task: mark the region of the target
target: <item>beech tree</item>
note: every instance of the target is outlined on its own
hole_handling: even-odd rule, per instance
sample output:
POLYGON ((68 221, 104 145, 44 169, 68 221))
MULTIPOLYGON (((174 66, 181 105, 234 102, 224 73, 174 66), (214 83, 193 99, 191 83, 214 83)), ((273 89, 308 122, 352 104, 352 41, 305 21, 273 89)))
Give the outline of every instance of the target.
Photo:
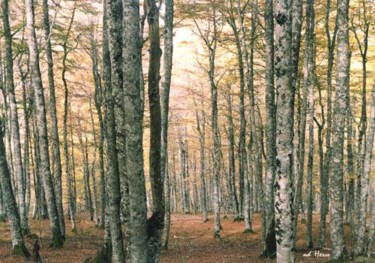
POLYGON ((291 47, 291 20, 294 14, 290 9, 288 1, 278 0, 275 3, 274 28, 275 44, 275 82, 277 97, 276 124, 276 148, 277 152, 276 159, 276 187, 275 198, 275 227, 277 247, 277 262, 284 263, 290 263, 294 262, 294 256, 292 251, 294 239, 293 234, 293 188, 292 180, 293 146, 293 115, 294 109, 293 100, 294 92, 292 82, 290 65, 292 58, 288 55, 291 47))
POLYGON ((30 63, 30 69, 32 80, 32 85, 34 90, 35 98, 36 115, 38 136, 37 140, 39 145, 40 161, 40 172, 43 178, 43 183, 46 199, 48 211, 52 232, 52 247, 57 248, 62 247, 64 242, 63 233, 60 226, 60 222, 57 207, 55 192, 50 170, 50 164, 47 129, 46 112, 44 92, 41 78, 41 74, 39 62, 39 54, 35 30, 34 11, 34 5, 33 0, 28 0, 26 3, 26 11, 28 40, 30 63))
POLYGON ((346 258, 346 253, 343 229, 343 157, 344 137, 345 113, 347 102, 347 91, 349 84, 349 75, 350 59, 348 21, 349 1, 343 0, 338 2, 337 25, 338 29, 337 34, 337 64, 336 81, 333 118, 332 129, 332 149, 330 149, 332 155, 329 172, 330 182, 330 200, 331 204, 330 213, 330 230, 332 246, 332 258, 335 260, 342 260, 346 258))

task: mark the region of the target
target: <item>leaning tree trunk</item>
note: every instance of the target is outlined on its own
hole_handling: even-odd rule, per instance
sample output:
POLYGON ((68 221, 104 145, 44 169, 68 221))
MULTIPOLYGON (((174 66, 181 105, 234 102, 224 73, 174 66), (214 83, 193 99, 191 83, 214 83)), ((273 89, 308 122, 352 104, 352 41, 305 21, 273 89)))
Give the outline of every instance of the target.
POLYGON ((147 238, 148 232, 153 231, 152 227, 148 228, 147 221, 147 211, 146 194, 143 161, 143 111, 142 107, 143 95, 141 80, 139 74, 141 70, 141 50, 139 4, 139 0, 124 0, 123 4, 124 12, 124 30, 123 41, 124 46, 123 53, 123 57, 125 108, 127 121, 126 130, 127 139, 126 142, 126 152, 127 154, 126 165, 129 182, 130 216, 131 236, 131 262, 147 263, 147 238))
POLYGON ((23 238, 20 219, 15 198, 13 193, 10 174, 8 169, 8 165, 6 159, 6 152, 3 140, 4 137, 3 132, 3 121, 0 117, 0 183, 1 187, 2 195, 6 204, 7 210, 7 214, 10 221, 10 227, 12 243, 12 253, 18 255, 29 257, 30 255, 24 243, 23 238))
POLYGON ((9 101, 10 111, 10 122, 12 133, 12 143, 14 155, 13 154, 14 168, 14 172, 17 182, 17 194, 22 233, 25 234, 29 232, 28 222, 28 218, 25 200, 25 189, 21 149, 20 131, 18 117, 18 109, 16 100, 13 69, 12 38, 10 26, 9 21, 9 11, 8 0, 4 0, 2 4, 3 18, 3 24, 5 40, 6 62, 6 88, 9 101))
POLYGON ((277 100, 276 123, 277 128, 276 147, 277 152, 276 161, 276 170, 277 176, 275 186, 276 190, 275 195, 275 227, 277 247, 277 263, 294 263, 294 256, 292 252, 293 244, 293 229, 292 225, 293 219, 293 185, 292 187, 293 142, 294 104, 293 106, 294 89, 291 80, 290 66, 291 62, 290 52, 291 46, 291 16, 289 15, 290 9, 286 0, 276 0, 275 4, 275 25, 274 29, 275 39, 275 84, 277 88, 277 100))
POLYGON ((349 43, 348 20, 349 0, 340 0, 338 4, 337 24, 338 28, 337 37, 337 64, 336 83, 332 129, 332 143, 333 147, 330 149, 332 156, 330 163, 329 175, 330 181, 330 200, 331 204, 330 213, 330 228, 332 247, 332 259, 337 261, 340 260, 345 260, 346 256, 343 228, 343 158, 344 134, 347 99, 347 91, 349 83, 350 51, 349 43))
POLYGON ((53 60, 51 42, 49 15, 48 0, 43 0, 43 9, 44 29, 45 33, 44 37, 46 42, 45 50, 47 59, 48 67, 48 75, 49 95, 50 113, 52 129, 52 136, 53 159, 54 167, 53 176, 55 180, 55 190, 57 206, 59 216, 59 220, 61 231, 63 236, 65 236, 65 226, 63 205, 62 186, 62 170, 59 138, 57 116, 56 106, 55 85, 54 81, 53 60))
POLYGON ((32 81, 32 85, 34 89, 35 97, 35 103, 37 120, 38 138, 41 161, 40 164, 40 169, 43 179, 44 188, 52 231, 52 247, 57 248, 62 247, 64 240, 60 226, 60 222, 57 207, 53 182, 50 170, 50 161, 48 149, 48 135, 47 128, 46 111, 44 94, 39 63, 39 53, 38 49, 35 29, 33 0, 26 0, 26 10, 29 52, 30 66, 32 81))

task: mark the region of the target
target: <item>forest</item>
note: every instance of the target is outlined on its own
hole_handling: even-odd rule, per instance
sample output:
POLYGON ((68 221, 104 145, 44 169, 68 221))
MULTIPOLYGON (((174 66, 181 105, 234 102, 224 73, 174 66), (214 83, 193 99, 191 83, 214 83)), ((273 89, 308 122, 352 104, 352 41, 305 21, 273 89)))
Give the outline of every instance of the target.
POLYGON ((1 0, 0 23, 0 262, 170 263, 263 262, 291 263, 300 262, 375 262, 375 162, 373 158, 375 129, 375 0, 39 0, 1 0))

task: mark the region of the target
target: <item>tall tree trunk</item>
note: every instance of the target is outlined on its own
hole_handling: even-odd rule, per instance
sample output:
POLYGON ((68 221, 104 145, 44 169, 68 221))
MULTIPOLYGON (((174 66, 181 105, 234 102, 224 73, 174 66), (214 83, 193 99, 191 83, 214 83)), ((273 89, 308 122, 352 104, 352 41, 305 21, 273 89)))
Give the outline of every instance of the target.
POLYGON ((10 174, 8 169, 8 165, 6 159, 6 153, 4 144, 3 139, 4 138, 3 131, 3 127, 4 123, 1 117, 0 120, 0 181, 2 194, 5 202, 7 206, 7 213, 10 220, 10 224, 12 244, 12 253, 18 255, 29 257, 30 255, 24 243, 23 238, 20 218, 17 207, 16 201, 13 193, 10 174))
POLYGON ((168 0, 165 2, 165 6, 164 47, 164 81, 162 86, 163 88, 161 94, 161 129, 162 127, 161 136, 161 175, 163 179, 165 177, 164 189, 165 193, 165 227, 162 245, 164 249, 168 249, 168 241, 170 225, 170 188, 168 168, 168 127, 169 105, 169 96, 171 83, 173 59, 173 32, 174 10, 174 0, 168 0))
POLYGON ((26 10, 27 24, 30 64, 32 83, 34 89, 35 97, 36 114, 37 118, 38 138, 41 161, 40 164, 40 171, 42 175, 48 210, 52 231, 52 247, 57 248, 62 247, 64 240, 60 226, 60 222, 57 207, 53 182, 50 170, 50 160, 48 150, 48 139, 45 102, 44 93, 41 77, 41 72, 40 72, 37 42, 34 23, 34 11, 33 0, 26 0, 26 10))
MULTIPOLYGON (((374 143, 375 127, 375 83, 373 86, 372 95, 371 112, 370 123, 368 128, 367 137, 365 148, 365 155, 363 167, 363 174, 361 194, 360 199, 359 216, 359 224, 355 226, 357 227, 357 231, 356 242, 354 250, 354 256, 366 256, 370 254, 371 250, 371 244, 373 239, 374 231, 370 228, 367 239, 370 242, 366 242, 365 230, 366 231, 367 206, 368 192, 370 176, 372 161, 372 155, 374 143)), ((371 221, 375 220, 371 217, 371 221)), ((371 190, 374 192, 375 188, 371 190)), ((374 200, 371 201, 374 203, 374 200)))
POLYGON ((293 244, 293 186, 292 182, 293 146, 294 101, 293 103, 294 91, 291 75, 291 59, 290 55, 291 45, 291 24, 290 7, 287 0, 276 0, 275 5, 275 25, 274 29, 275 39, 275 84, 277 88, 277 100, 276 123, 277 128, 276 147, 277 152, 276 161, 276 170, 277 176, 275 186, 276 190, 275 197, 275 227, 277 247, 277 263, 290 263, 294 262, 294 256, 292 252, 293 244))
POLYGON ((25 200, 25 193, 24 174, 22 160, 21 148, 20 131, 18 117, 18 109, 16 101, 14 80, 13 65, 12 38, 10 26, 9 21, 9 13, 8 0, 4 0, 2 3, 3 19, 3 25, 5 40, 6 62, 6 85, 7 95, 9 99, 10 113, 10 123, 12 131, 12 143, 14 155, 13 159, 14 163, 14 172, 17 182, 17 195, 19 211, 19 214, 21 222, 21 230, 23 234, 29 233, 28 218, 25 200))
POLYGON ((331 150, 332 156, 330 163, 329 175, 330 181, 330 199, 331 203, 330 214, 330 227, 332 247, 332 260, 342 260, 346 258, 346 254, 343 229, 343 157, 344 136, 345 120, 347 101, 347 91, 349 83, 350 50, 349 43, 348 21, 349 0, 343 0, 338 2, 337 25, 338 23, 337 42, 337 66, 335 94, 334 108, 332 128, 332 145, 334 145, 331 150))
MULTIPOLYGON (((329 25, 331 9, 331 0, 327 0, 326 8, 325 21, 325 31, 327 38, 328 44, 327 49, 328 53, 327 64, 328 62, 327 69, 327 117, 326 121, 327 125, 326 132, 326 150, 324 158, 324 162, 323 171, 320 175, 321 193, 321 201, 319 242, 321 247, 325 247, 326 242, 325 238, 326 234, 326 216, 328 212, 329 201, 328 197, 329 181, 329 168, 331 155, 330 153, 331 145, 332 123, 332 80, 335 49, 337 30, 337 24, 336 22, 332 37, 331 35, 329 25)), ((323 124, 322 128, 324 128, 324 120, 322 124, 323 124)), ((337 21, 337 15, 336 18, 337 21)))
POLYGON ((109 38, 109 42, 111 74, 111 85, 109 86, 106 94, 107 98, 107 144, 109 156, 110 185, 111 191, 109 192, 110 196, 110 209, 111 225, 112 247, 112 258, 114 262, 125 262, 125 253, 123 247, 123 236, 121 228, 120 208, 121 200, 121 183, 127 183, 126 174, 126 160, 123 148, 125 145, 124 116, 123 103, 124 99, 123 95, 122 52, 121 48, 123 44, 121 31, 122 31, 123 6, 121 0, 107 1, 108 7, 109 29, 108 34, 109 38))
POLYGON ((314 88, 315 84, 314 80, 315 76, 315 36, 314 32, 315 28, 315 17, 314 0, 307 1, 306 10, 307 17, 306 18, 306 40, 305 45, 304 80, 304 89, 306 89, 307 103, 307 114, 309 118, 309 145, 307 170, 307 235, 306 239, 308 248, 311 249, 313 248, 312 227, 313 221, 313 170, 314 148, 314 88))
POLYGON ((367 200, 369 188, 369 177, 365 173, 365 168, 366 156, 368 151, 366 143, 367 117, 367 97, 367 57, 370 23, 367 16, 366 4, 363 0, 363 17, 364 25, 359 27, 362 29, 363 39, 360 41, 357 31, 352 22, 353 31, 362 60, 362 93, 361 116, 358 129, 359 130, 357 160, 357 181, 358 185, 357 194, 357 205, 358 209, 357 218, 358 223, 355 228, 355 244, 353 252, 354 256, 366 256, 366 243, 364 239, 366 228, 367 200))
MULTIPOLYGON (((366 150, 364 166, 364 171, 365 179, 368 179, 371 171, 372 151, 374 145, 375 129, 375 84, 373 84, 372 91, 371 113, 367 139, 366 146, 366 150)), ((375 201, 373 198, 372 202, 371 213, 370 226, 368 234, 366 252, 368 257, 370 257, 375 231, 375 201)), ((375 191, 375 184, 372 178, 371 190, 373 194, 375 191)))
POLYGON ((265 40, 267 53, 266 64, 266 121, 266 173, 264 195, 265 218, 266 218, 265 232, 266 240, 263 255, 267 258, 274 257, 276 254, 276 247, 274 227, 274 189, 275 175, 276 166, 275 168, 276 150, 276 131, 275 114, 276 110, 275 101, 274 74, 274 39, 273 35, 274 33, 273 10, 273 0, 267 0, 265 10, 265 40))
POLYGON ((146 188, 145 187, 143 153, 143 127, 143 113, 142 104, 143 98, 141 89, 142 85, 139 73, 141 68, 141 51, 139 4, 139 0, 124 0, 124 27, 123 44, 124 42, 123 56, 125 107, 127 121, 126 130, 127 139, 126 142, 126 149, 127 157, 126 165, 129 182, 130 216, 131 236, 131 262, 147 263, 147 233, 153 231, 153 226, 147 223, 146 188))
POLYGON ((51 37, 49 17, 49 13, 48 0, 43 0, 43 8, 44 32, 44 36, 46 43, 45 50, 47 59, 48 67, 49 102, 50 108, 50 113, 52 129, 52 136, 53 162, 54 166, 53 176, 55 183, 55 190, 57 206, 59 217, 59 222, 61 230, 63 236, 65 236, 65 226, 63 205, 62 186, 62 170, 59 139, 58 126, 56 107, 55 85, 54 81, 53 60, 51 42, 51 37))
MULTIPOLYGON (((73 180, 71 175, 70 164, 70 157, 68 145, 68 126, 67 126, 69 106, 70 106, 69 97, 69 93, 67 81, 65 75, 67 70, 66 59, 67 61, 68 51, 67 43, 71 30, 72 24, 74 20, 75 12, 75 5, 74 7, 71 19, 63 46, 64 53, 62 62, 63 66, 62 73, 62 79, 64 87, 64 104, 63 127, 63 142, 64 148, 65 170, 66 182, 67 186, 68 196, 68 205, 69 215, 71 222, 71 228, 72 232, 76 232, 75 217, 75 211, 76 213, 75 204, 75 199, 76 195, 73 189, 73 180)), ((73 151, 71 152, 72 156, 74 156, 73 151)))
POLYGON ((161 239, 164 226, 165 207, 164 200, 164 184, 163 182, 164 174, 161 174, 161 147, 162 125, 159 89, 160 73, 160 61, 162 53, 160 46, 159 21, 159 9, 156 4, 156 0, 146 0, 147 20, 149 27, 149 37, 150 41, 149 56, 148 83, 149 106, 150 114, 150 154, 149 158, 150 170, 150 176, 152 199, 152 216, 148 221, 148 225, 153 224, 153 231, 148 233, 148 262, 158 262, 161 251, 161 239))

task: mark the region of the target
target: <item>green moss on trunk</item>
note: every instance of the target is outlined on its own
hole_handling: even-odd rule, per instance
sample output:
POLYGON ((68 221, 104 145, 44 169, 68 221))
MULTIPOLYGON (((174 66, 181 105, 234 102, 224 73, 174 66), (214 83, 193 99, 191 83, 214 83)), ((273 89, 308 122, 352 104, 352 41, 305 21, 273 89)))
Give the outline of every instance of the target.
POLYGON ((30 257, 30 254, 27 249, 25 245, 24 244, 21 244, 14 246, 12 250, 12 254, 19 256, 22 256, 28 258, 30 257))
POLYGON ((62 248, 64 244, 64 238, 61 234, 61 232, 57 229, 53 229, 52 243, 51 243, 50 247, 54 248, 55 249, 62 248))

